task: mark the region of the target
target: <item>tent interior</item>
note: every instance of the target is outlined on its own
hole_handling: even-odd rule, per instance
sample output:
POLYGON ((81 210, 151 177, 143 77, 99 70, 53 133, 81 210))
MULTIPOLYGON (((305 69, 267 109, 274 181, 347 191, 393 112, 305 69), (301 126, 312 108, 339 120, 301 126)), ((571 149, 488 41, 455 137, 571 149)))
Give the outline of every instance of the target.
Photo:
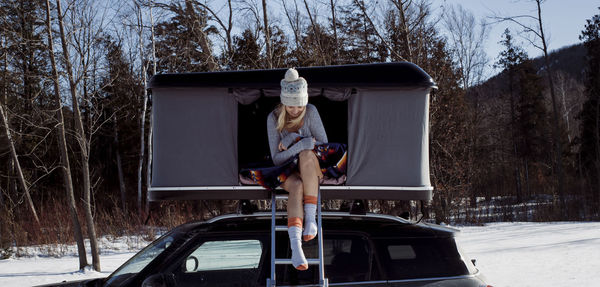
MULTIPOLYGON (((268 97, 262 96, 255 101, 249 104, 238 104, 238 164, 240 169, 245 168, 256 167, 272 165, 270 155, 266 124, 268 115, 280 102, 279 97, 268 97)), ((343 143, 348 144, 347 115, 347 100, 341 101, 333 101, 323 96, 319 95, 310 97, 309 103, 316 106, 326 131, 329 142, 343 143)))

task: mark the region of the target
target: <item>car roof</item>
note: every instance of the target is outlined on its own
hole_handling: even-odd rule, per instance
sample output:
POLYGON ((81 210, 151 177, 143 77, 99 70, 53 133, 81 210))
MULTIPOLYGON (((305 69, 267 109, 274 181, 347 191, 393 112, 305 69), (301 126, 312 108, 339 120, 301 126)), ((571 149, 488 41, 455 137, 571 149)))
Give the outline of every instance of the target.
MULTIPOLYGON (((336 233, 349 232, 360 232, 367 233, 372 237, 389 237, 390 235, 404 237, 452 237, 460 230, 443 226, 433 224, 413 222, 400 217, 388 215, 370 213, 364 214, 351 214, 347 212, 323 212, 323 225, 324 235, 328 231, 335 231, 336 233)), ((269 230, 271 223, 271 212, 258 212, 250 214, 243 214, 235 213, 218 216, 204 222, 200 221, 192 222, 184 224, 177 228, 187 231, 228 232, 234 230, 238 232, 261 231, 269 230)), ((276 216, 277 224, 285 224, 286 216, 285 212, 277 212, 276 216)))

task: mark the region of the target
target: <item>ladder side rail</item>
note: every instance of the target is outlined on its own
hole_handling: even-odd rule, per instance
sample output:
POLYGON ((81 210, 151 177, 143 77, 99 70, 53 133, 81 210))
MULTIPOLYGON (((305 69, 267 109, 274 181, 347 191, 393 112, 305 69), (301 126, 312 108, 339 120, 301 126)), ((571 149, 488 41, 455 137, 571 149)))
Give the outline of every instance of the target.
POLYGON ((275 247, 276 241, 276 202, 277 204, 276 197, 276 192, 272 190, 271 203, 271 275, 267 282, 267 286, 276 286, 276 267, 275 263, 276 255, 276 245, 275 247))
POLYGON ((324 287, 328 287, 328 280, 325 276, 324 264, 323 245, 322 215, 321 204, 321 194, 320 185, 318 185, 317 204, 317 217, 318 223, 317 221, 318 227, 317 233, 318 239, 317 237, 318 243, 318 249, 319 255, 318 253, 319 267, 319 285, 324 287))

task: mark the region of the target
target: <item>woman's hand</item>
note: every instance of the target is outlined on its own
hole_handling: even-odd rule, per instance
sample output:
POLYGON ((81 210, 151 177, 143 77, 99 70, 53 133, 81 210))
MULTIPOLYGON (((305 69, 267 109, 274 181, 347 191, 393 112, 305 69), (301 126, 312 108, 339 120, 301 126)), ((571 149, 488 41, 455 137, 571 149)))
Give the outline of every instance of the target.
POLYGON ((287 150, 287 147, 282 144, 284 143, 280 142, 278 146, 279 151, 283 151, 287 150))

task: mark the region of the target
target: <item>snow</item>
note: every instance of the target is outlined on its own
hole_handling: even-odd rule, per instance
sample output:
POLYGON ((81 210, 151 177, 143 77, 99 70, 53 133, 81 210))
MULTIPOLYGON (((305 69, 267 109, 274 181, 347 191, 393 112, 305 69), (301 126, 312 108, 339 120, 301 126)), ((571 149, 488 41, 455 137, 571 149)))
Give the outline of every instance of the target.
POLYGON ((488 284, 495 286, 600 286, 600 222, 557 222, 555 223, 497 223, 489 224, 483 227, 462 227, 457 239, 458 243, 468 254, 472 258, 477 259, 477 266, 484 274, 488 280, 488 284))
MULTIPOLYGON (((477 266, 485 276, 490 284, 496 287, 501 286, 598 286, 600 279, 600 222, 556 222, 554 223, 494 223, 483 226, 474 226, 456 227, 462 231, 457 236, 458 243, 470 257, 477 260, 477 266)), ((26 286, 107 276, 133 255, 148 242, 130 239, 102 240, 103 252, 101 256, 102 273, 87 269, 81 272, 77 271, 78 259, 71 254, 57 258, 45 257, 38 255, 23 258, 0 260, 0 286, 26 286)))

